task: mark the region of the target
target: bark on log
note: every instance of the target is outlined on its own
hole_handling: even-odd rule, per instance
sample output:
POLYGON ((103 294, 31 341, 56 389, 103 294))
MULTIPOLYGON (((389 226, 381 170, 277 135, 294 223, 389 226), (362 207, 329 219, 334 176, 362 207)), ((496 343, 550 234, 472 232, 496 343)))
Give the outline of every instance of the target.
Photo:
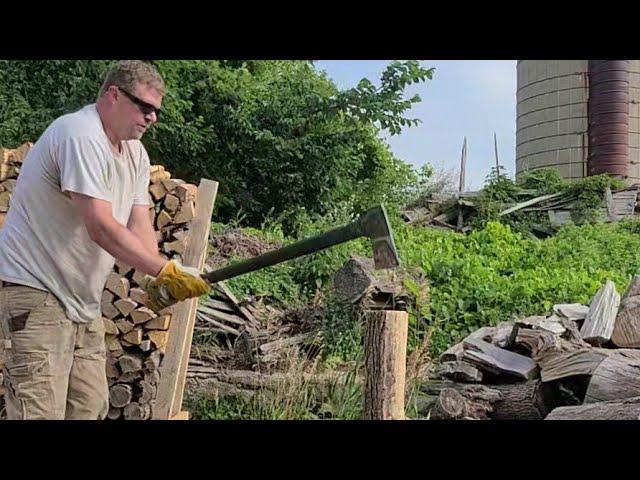
POLYGON ((626 291, 621 302, 620 310, 617 315, 611 341, 618 347, 632 347, 630 348, 640 347, 640 275, 635 275, 632 281, 626 291))
POLYGON ((450 382, 431 381, 421 386, 422 391, 435 398, 435 402, 431 408, 431 419, 482 419, 505 420, 539 420, 545 418, 549 411, 556 406, 556 399, 552 386, 538 380, 500 385, 473 385, 450 382))
POLYGON ((640 420, 640 397, 634 397, 623 400, 619 400, 593 403, 575 406, 568 406, 555 408, 544 420, 640 420))
POLYGON ((640 360, 626 359, 618 355, 604 359, 593 372, 584 401, 586 403, 621 400, 633 397, 640 396, 640 360))
POLYGON ((466 362, 460 361, 454 361, 452 362, 445 362, 440 365, 438 369, 438 376, 459 382, 468 383, 481 383, 483 376, 481 371, 474 366, 466 362))
POLYGON ((405 394, 406 354, 408 323, 408 316, 407 312, 387 311, 369 312, 366 319, 365 338, 365 369, 366 373, 364 403, 364 419, 376 420, 391 419, 401 420, 405 418, 404 404, 405 394))

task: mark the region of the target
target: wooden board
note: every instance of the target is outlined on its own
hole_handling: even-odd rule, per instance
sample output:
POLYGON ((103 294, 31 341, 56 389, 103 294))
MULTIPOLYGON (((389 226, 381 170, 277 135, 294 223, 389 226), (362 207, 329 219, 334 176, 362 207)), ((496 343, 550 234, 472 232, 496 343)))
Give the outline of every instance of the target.
POLYGON ((585 341, 594 345, 601 345, 610 340, 613 333, 616 319, 620 303, 620 295, 617 293, 615 284, 608 279, 604 286, 599 289, 592 301, 583 325, 580 331, 581 336, 585 341))
MULTIPOLYGON (((155 405, 152 414, 152 419, 168 419, 178 414, 181 408, 187 367, 190 351, 196 312, 199 298, 194 298, 176 304, 169 331, 169 338, 166 346, 164 358, 159 368, 160 374, 160 381, 155 405)), ((202 271, 206 255, 212 214, 218 187, 218 182, 202 179, 198 188, 196 203, 196 214, 190 225, 187 247, 183 259, 183 265, 198 268, 202 271)))
POLYGON ((483 371, 499 375, 508 375, 517 377, 527 380, 535 379, 539 374, 539 370, 535 362, 529 358, 494 346, 491 344, 482 340, 467 339, 463 343, 464 350, 462 360, 472 364, 483 371))
POLYGON ((580 349, 580 350, 565 352, 559 352, 550 355, 541 362, 541 378, 543 382, 548 382, 574 376, 585 375, 592 375, 600 363, 606 358, 606 354, 598 349, 580 349))
POLYGON ((190 418, 190 413, 187 411, 180 411, 179 413, 168 419, 171 420, 189 420, 190 418))
POLYGON ((252 323, 257 323, 254 317, 248 310, 248 309, 240 305, 240 303, 233 293, 226 285, 224 282, 218 282, 217 286, 234 304, 239 310, 246 319, 252 323))

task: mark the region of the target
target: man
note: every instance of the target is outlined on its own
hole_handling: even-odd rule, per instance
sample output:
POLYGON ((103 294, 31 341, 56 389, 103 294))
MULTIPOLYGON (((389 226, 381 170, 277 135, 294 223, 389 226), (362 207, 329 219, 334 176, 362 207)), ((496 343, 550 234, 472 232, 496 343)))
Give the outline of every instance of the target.
POLYGON ((108 387, 105 370, 106 361, 103 323, 100 311, 101 293, 116 259, 148 274, 146 285, 156 309, 206 292, 209 288, 196 269, 186 269, 175 261, 167 261, 159 254, 155 234, 147 212, 151 204, 148 193, 150 161, 140 139, 150 126, 157 122, 165 89, 162 78, 151 64, 139 61, 122 61, 107 73, 96 103, 56 119, 33 146, 23 164, 0 238, 0 315, 5 351, 6 410, 8 419, 104 419, 108 410, 108 387))

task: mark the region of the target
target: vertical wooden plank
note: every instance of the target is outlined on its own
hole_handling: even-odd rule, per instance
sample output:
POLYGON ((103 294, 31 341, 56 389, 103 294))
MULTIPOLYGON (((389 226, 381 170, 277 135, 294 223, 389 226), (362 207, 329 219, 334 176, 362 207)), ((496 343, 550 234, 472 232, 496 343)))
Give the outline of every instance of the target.
MULTIPOLYGON (((156 400, 153 410, 152 419, 169 419, 180 413, 182 402, 188 361, 190 352, 197 307, 199 299, 195 298, 181 302, 174 307, 174 311, 169 330, 169 339, 166 346, 165 355, 159 368, 160 378, 156 400)), ((187 266, 196 267, 202 270, 206 256, 212 214, 218 187, 218 182, 202 179, 198 188, 196 200, 196 214, 190 225, 187 247, 183 256, 183 265, 187 266)))
POLYGON ((496 176, 499 177, 500 177, 500 173, 499 166, 500 166, 499 162, 498 153, 497 140, 497 136, 495 132, 494 133, 494 144, 495 150, 496 170, 496 176))
POLYGON ((405 420, 405 395, 406 355, 408 324, 408 313, 403 311, 376 311, 367 314, 365 336, 365 379, 364 418, 368 420, 405 420))
POLYGON ((461 193, 465 191, 466 177, 465 179, 466 173, 466 168, 467 146, 467 140, 465 135, 462 148, 461 157, 461 163, 459 181, 459 192, 461 193))
POLYGON ((171 420, 188 420, 190 419, 190 415, 188 411, 180 411, 179 413, 174 416, 169 419, 171 420))

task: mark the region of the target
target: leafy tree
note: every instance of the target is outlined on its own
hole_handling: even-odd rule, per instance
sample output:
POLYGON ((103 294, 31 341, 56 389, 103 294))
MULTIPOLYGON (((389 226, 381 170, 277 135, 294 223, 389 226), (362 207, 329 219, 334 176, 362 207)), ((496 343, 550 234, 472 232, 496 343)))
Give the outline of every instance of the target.
MULTIPOLYGON (((407 112, 420 98, 416 95, 409 99, 402 98, 406 86, 432 78, 433 70, 424 68, 416 61, 392 62, 383 73, 379 88, 364 78, 356 87, 341 91, 309 61, 159 61, 155 62, 168 86, 161 121, 142 139, 154 163, 162 163, 178 177, 195 182, 202 176, 220 181, 216 218, 224 220, 241 216, 248 225, 259 226, 269 215, 286 217, 294 211, 323 216, 337 208, 356 213, 377 202, 401 204, 418 177, 410 166, 393 156, 388 146, 378 135, 383 129, 396 136, 403 128, 417 124, 418 120, 407 117, 407 112)), ((11 147, 28 140, 35 141, 53 119, 93 101, 110 61, 0 61, 0 144, 11 147)))

